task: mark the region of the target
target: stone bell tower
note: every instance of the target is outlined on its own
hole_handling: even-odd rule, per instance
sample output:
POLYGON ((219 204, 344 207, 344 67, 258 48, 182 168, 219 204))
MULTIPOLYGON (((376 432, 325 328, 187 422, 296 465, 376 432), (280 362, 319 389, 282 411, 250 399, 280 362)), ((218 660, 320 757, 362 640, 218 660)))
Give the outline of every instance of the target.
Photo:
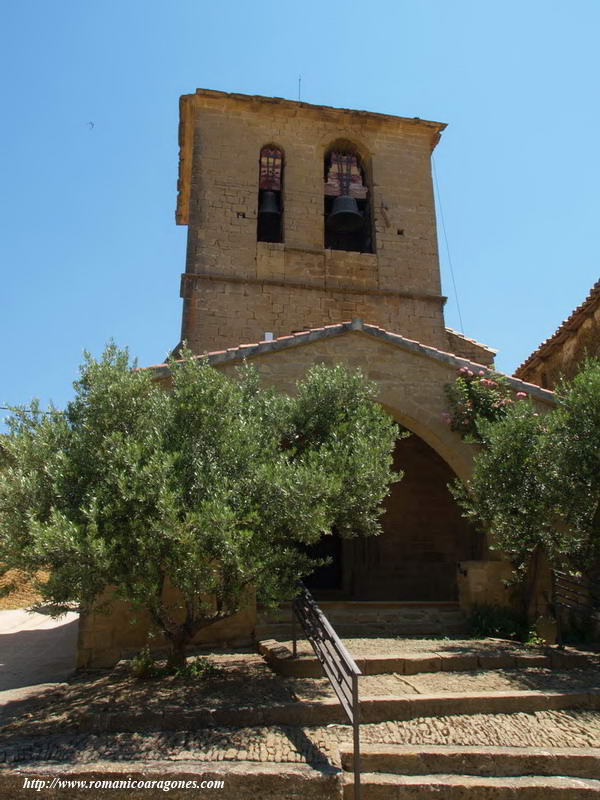
POLYGON ((266 333, 276 337, 357 318, 442 350, 490 360, 489 352, 444 327, 430 157, 445 125, 437 122, 319 106, 275 98, 257 97, 201 89, 180 99, 180 160, 176 220, 189 228, 186 269, 180 284, 184 305, 181 338, 198 354, 263 340, 266 333))

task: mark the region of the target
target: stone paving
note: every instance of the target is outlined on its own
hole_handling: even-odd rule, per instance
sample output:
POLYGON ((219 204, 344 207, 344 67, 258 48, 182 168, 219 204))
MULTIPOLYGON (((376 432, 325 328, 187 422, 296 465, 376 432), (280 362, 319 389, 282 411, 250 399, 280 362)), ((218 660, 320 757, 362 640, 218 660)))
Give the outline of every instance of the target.
MULTIPOLYGON (((600 672, 596 669, 572 669, 567 672, 559 672, 542 668, 528 668, 512 670, 419 673, 414 675, 399 675, 391 673, 376 675, 364 675, 359 678, 359 692, 362 697, 392 695, 453 693, 518 691, 525 690, 574 692, 579 691, 600 690, 600 672)), ((335 696, 333 690, 327 678, 293 678, 287 680, 292 688, 294 697, 302 701, 312 701, 335 696)))
POLYGON ((481 670, 465 672, 431 673, 424 673, 402 677, 402 682, 412 687, 417 693, 424 694, 446 692, 470 692, 524 690, 577 692, 576 691, 600 690, 600 672, 596 669, 570 669, 567 673, 544 668, 528 668, 523 669, 488 671, 481 670))
MULTIPOLYGON (((0 762, 5 766, 42 763, 89 764, 100 761, 251 762, 340 766, 339 745, 351 743, 352 729, 347 725, 298 726, 214 727, 190 731, 127 733, 86 733, 78 729, 78 714, 83 710, 89 712, 147 707, 205 705, 235 707, 291 701, 295 698, 317 699, 330 693, 324 679, 287 679, 274 675, 257 653, 238 651, 211 656, 221 673, 205 680, 166 679, 135 682, 124 669, 79 675, 75 680, 24 704, 15 704, 12 717, 2 729, 0 743, 0 762)), ((361 725, 361 741, 366 744, 449 745, 493 745, 511 747, 543 747, 600 748, 600 712, 589 710, 551 710, 528 713, 507 713, 434 716, 361 725)), ((575 691, 600 685, 598 670, 580 669, 562 673, 541 668, 516 670, 370 675, 361 677, 361 695, 419 694, 441 692, 498 691, 509 689, 551 689, 575 691)), ((509 642, 435 639, 405 640, 378 640, 376 653, 441 652, 498 652, 498 648, 532 652, 509 642)), ((373 653, 373 639, 360 644, 348 642, 356 654, 373 653)))
MULTIPOLYGON (((491 638, 475 639, 476 638, 422 637, 396 637, 363 636, 355 638, 343 636, 343 642, 352 656, 356 658, 368 655, 376 655, 382 657, 405 656, 409 654, 432 653, 454 653, 458 654, 473 653, 480 655, 523 654, 530 654, 535 651, 518 642, 491 638)), ((315 657, 309 641, 300 638, 297 643, 299 656, 315 657)), ((292 651, 292 640, 280 642, 292 651)))
MULTIPOLYGON (((360 676, 359 681, 359 692, 361 696, 386 696, 418 693, 416 689, 403 682, 399 675, 385 673, 387 674, 360 676)), ((336 696, 327 678, 292 678, 287 680, 294 698, 300 701, 316 701, 336 696)))
POLYGON ((335 739, 326 728, 306 729, 290 727, 253 727, 249 728, 218 728, 192 732, 121 733, 109 735, 97 734, 66 734, 51 738, 21 739, 0 747, 0 762, 12 763, 38 761, 55 761, 73 763, 90 763, 100 760, 124 760, 225 761, 250 761, 280 763, 299 763, 324 764, 329 762, 336 746, 335 739))
POLYGON ((522 747, 528 746, 561 747, 600 747, 600 714, 594 711, 578 710, 565 710, 528 713, 455 715, 417 718, 407 721, 395 721, 363 726, 361 730, 365 742, 376 743, 458 745, 488 745, 522 747))
MULTIPOLYGON (((241 728, 218 728, 192 732, 121 733, 112 735, 72 733, 49 737, 5 739, 0 747, 0 763, 11 764, 53 761, 74 764, 91 763, 100 760, 145 761, 154 760, 191 761, 252 761, 276 763, 302 763, 339 765, 339 745, 352 742, 352 728, 347 725, 296 728, 284 726, 241 728)), ((482 714, 416 718, 408 721, 392 721, 361 726, 361 741, 365 744, 450 745, 478 745, 514 747, 543 747, 600 748, 600 712, 581 710, 503 714, 482 714)))

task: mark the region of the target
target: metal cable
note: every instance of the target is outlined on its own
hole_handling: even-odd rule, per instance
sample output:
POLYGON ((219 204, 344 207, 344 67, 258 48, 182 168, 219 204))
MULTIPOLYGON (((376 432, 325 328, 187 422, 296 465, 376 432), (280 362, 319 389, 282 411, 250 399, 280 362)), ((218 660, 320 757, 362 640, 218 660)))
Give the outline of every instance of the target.
POLYGON ((450 268, 451 276, 461 329, 460 332, 464 335, 464 328, 458 294, 448 240, 445 223, 437 174, 434 157, 432 153, 432 161, 433 173, 440 215, 449 264, 450 268))

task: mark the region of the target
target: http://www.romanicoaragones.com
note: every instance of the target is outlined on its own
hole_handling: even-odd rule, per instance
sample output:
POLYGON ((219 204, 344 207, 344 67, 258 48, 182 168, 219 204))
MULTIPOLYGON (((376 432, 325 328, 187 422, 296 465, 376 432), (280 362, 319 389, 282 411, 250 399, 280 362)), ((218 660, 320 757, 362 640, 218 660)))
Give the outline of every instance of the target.
POLYGON ((23 788, 39 792, 52 789, 107 790, 146 790, 168 792, 173 790, 224 789, 225 780, 209 779, 205 780, 161 779, 134 778, 88 779, 61 778, 57 775, 52 778, 24 777, 23 788))

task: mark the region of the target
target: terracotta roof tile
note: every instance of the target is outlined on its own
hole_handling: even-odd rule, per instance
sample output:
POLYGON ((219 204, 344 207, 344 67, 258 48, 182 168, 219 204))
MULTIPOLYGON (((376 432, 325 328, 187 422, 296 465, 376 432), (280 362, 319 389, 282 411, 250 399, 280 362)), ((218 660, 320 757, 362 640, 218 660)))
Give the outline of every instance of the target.
MULTIPOLYGON (((408 338, 375 325, 363 322, 360 318, 355 318, 350 321, 330 325, 276 338, 272 340, 250 345, 241 345, 223 350, 200 354, 197 358, 207 358, 212 365, 229 361, 242 360, 247 357, 271 352, 310 343, 316 339, 328 338, 350 332, 359 332, 388 342, 408 351, 437 360, 457 369, 464 366, 474 370, 484 370, 486 374, 494 371, 487 366, 408 338)), ((514 390, 523 390, 545 402, 554 403, 554 393, 511 376, 505 376, 514 390)), ((157 378, 169 376, 168 363, 146 368, 154 370, 157 378)))

